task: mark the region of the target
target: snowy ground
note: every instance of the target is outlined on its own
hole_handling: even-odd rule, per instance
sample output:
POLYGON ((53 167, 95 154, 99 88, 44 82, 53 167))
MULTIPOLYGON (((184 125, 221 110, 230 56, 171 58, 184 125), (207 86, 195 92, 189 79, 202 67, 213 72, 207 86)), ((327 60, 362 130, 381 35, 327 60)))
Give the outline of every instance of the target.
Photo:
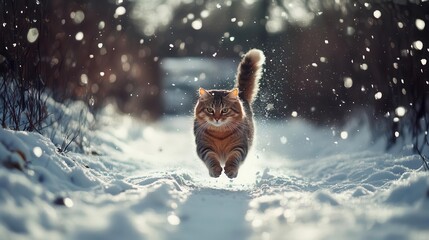
POLYGON ((368 128, 351 123, 347 129, 317 129, 301 121, 277 122, 257 119, 257 143, 234 181, 223 175, 218 179, 210 178, 205 167, 195 154, 192 131, 192 119, 188 117, 171 117, 150 125, 138 122, 127 117, 108 114, 103 119, 104 124, 99 130, 87 134, 92 146, 93 155, 71 152, 59 154, 50 139, 35 133, 0 130, 0 162, 23 163, 23 158, 30 162, 24 172, 0 167, 0 239, 235 239, 429 239, 429 180, 427 172, 422 171, 420 158, 410 152, 408 146, 400 146, 394 151, 385 153, 383 142, 371 143, 368 128), (340 131, 348 131, 347 139, 341 139, 340 131))

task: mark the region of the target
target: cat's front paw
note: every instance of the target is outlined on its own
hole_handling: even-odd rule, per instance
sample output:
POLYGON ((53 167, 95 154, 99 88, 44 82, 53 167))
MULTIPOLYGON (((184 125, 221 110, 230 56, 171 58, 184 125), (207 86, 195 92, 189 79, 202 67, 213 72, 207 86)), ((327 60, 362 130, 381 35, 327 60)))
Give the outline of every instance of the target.
POLYGON ((219 165, 215 165, 217 166, 213 166, 209 168, 209 175, 212 177, 217 178, 221 175, 222 171, 222 167, 219 165))
POLYGON ((238 174, 238 168, 237 166, 227 165, 226 165, 224 169, 225 173, 228 177, 232 179, 232 178, 236 178, 238 174))

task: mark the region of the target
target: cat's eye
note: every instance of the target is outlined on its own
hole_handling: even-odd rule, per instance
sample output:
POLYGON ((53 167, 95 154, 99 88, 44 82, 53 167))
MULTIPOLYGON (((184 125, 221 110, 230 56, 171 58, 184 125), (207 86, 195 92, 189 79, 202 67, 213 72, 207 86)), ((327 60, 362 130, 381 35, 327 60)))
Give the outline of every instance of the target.
POLYGON ((214 113, 214 109, 212 108, 206 108, 206 110, 208 113, 213 114, 214 113))
POLYGON ((229 112, 229 108, 223 108, 221 111, 222 114, 225 114, 229 112))

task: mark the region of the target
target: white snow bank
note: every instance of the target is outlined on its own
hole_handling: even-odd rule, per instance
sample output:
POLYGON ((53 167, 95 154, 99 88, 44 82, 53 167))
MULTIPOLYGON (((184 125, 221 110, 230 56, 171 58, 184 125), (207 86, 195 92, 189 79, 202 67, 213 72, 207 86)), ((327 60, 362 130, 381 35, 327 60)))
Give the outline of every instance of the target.
POLYGON ((406 150, 393 153, 384 151, 382 142, 372 142, 367 128, 352 123, 349 129, 333 129, 315 128, 302 121, 285 122, 257 120, 257 142, 240 171, 238 179, 230 180, 223 175, 218 179, 210 178, 205 167, 195 154, 192 132, 192 119, 187 117, 169 118, 149 125, 108 112, 101 120, 104 124, 96 131, 85 133, 90 151, 59 153, 57 149, 61 139, 59 133, 52 141, 41 134, 0 130, 0 158, 5 159, 22 150, 26 166, 23 171, 0 167, 0 239, 286 239, 425 239, 429 234, 429 178, 426 172, 421 171, 421 159, 406 150), (341 131, 349 132, 346 140, 341 137, 341 131))
POLYGON ((4 129, 0 129, 0 163, 5 167, 10 168, 23 169, 25 165, 27 160, 30 156, 30 152, 26 145, 17 137, 10 131, 4 129))

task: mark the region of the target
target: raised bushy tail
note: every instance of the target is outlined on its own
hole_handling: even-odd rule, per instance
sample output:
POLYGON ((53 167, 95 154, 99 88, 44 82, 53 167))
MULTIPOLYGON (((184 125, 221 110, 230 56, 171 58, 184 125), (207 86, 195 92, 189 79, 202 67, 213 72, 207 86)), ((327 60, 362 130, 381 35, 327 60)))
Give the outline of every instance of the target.
POLYGON ((265 62, 265 57, 262 51, 257 49, 251 49, 245 54, 238 67, 237 71, 236 82, 236 86, 239 90, 239 94, 240 98, 245 100, 251 104, 255 99, 259 89, 259 80, 262 75, 262 66, 265 62))

